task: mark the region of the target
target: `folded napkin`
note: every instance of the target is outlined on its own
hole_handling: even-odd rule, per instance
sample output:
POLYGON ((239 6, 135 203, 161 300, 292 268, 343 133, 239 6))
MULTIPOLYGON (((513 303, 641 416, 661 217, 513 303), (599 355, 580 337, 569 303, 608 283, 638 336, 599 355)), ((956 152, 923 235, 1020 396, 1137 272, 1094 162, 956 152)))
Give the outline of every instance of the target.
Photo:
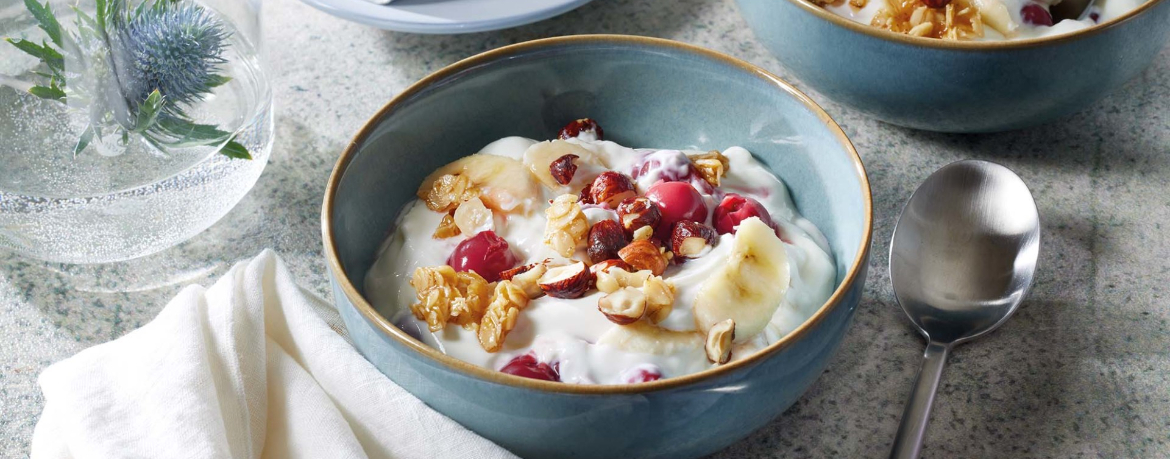
POLYGON ((335 310, 324 301, 297 286, 281 259, 269 250, 252 260, 240 263, 208 290, 196 285, 183 289, 152 322, 114 341, 96 346, 47 368, 38 379, 47 402, 35 430, 31 451, 34 458, 442 458, 451 457, 502 458, 514 456, 433 410, 382 375, 339 334, 344 330, 335 310))

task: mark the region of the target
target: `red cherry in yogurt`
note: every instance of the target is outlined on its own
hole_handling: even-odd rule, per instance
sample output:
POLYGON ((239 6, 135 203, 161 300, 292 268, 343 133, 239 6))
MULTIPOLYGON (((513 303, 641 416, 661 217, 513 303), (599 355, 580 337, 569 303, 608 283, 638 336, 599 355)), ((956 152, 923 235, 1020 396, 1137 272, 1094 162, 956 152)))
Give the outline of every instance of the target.
POLYGON ((770 215, 764 206, 754 199, 733 193, 728 193, 714 210, 712 218, 712 225, 718 234, 734 234, 736 229, 743 220, 752 217, 757 217, 770 227, 775 227, 770 215))
POLYGON ((655 381, 661 379, 662 375, 658 368, 652 366, 648 368, 636 368, 629 372, 627 372, 625 382, 628 383, 639 383, 655 381))
POLYGON ((712 194, 714 188, 704 180, 690 159, 682 151, 668 150, 660 150, 645 155, 635 165, 632 172, 632 177, 642 183, 654 183, 660 180, 670 182, 688 182, 702 192, 708 194, 712 194))
POLYGON ((655 235, 668 235, 674 223, 684 220, 694 221, 702 223, 707 221, 708 209, 702 197, 696 189, 687 182, 660 182, 650 187, 645 196, 658 206, 661 214, 661 219, 658 227, 655 231, 655 235))
POLYGON ((492 231, 483 231, 461 242, 455 249, 446 262, 458 272, 474 271, 490 283, 499 280, 501 272, 513 268, 518 264, 519 260, 511 250, 507 241, 497 235, 492 231))
POLYGON ((1054 23, 1051 13, 1038 3, 1032 2, 1022 7, 1020 12, 1023 22, 1038 26, 1052 26, 1054 23))
POLYGON ((534 355, 530 353, 515 357, 499 370, 504 373, 527 378, 557 382, 560 382, 560 377, 556 367, 537 361, 534 355))

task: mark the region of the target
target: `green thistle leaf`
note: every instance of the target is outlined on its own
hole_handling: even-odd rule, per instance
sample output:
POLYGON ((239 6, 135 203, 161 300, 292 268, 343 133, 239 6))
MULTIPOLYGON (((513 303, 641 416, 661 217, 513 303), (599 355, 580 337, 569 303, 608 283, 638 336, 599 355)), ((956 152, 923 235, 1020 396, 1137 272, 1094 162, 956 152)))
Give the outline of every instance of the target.
POLYGON ((94 127, 90 124, 82 134, 79 139, 74 149, 73 153, 74 157, 75 157, 86 148, 90 143, 94 137, 95 133, 94 127))
POLYGON ((25 53, 43 61, 50 69, 56 72, 61 72, 64 68, 64 60, 63 56, 47 44, 39 45, 34 42, 22 39, 5 38, 5 40, 25 53))
POLYGON ((155 89, 139 107, 135 124, 133 131, 141 133, 154 125, 162 110, 164 102, 164 98, 158 89, 155 89))
POLYGON ((66 97, 66 93, 54 85, 50 87, 42 86, 34 86, 28 90, 33 95, 44 99, 48 99, 60 101, 64 101, 66 97))
POLYGON ((106 30, 106 18, 108 13, 107 8, 107 0, 96 0, 96 6, 95 15, 99 30, 106 30))
POLYGON ((213 88, 221 86, 231 81, 231 77, 220 75, 210 75, 207 81, 208 88, 213 88))
POLYGON ((59 46, 63 46, 61 30, 60 24, 49 6, 48 2, 42 5, 33 0, 24 0, 26 7, 38 22, 39 27, 45 31, 53 42, 59 46))
POLYGON ((233 135, 233 139, 226 143, 219 153, 234 159, 244 159, 249 160, 253 159, 245 146, 235 141, 235 137, 233 135))

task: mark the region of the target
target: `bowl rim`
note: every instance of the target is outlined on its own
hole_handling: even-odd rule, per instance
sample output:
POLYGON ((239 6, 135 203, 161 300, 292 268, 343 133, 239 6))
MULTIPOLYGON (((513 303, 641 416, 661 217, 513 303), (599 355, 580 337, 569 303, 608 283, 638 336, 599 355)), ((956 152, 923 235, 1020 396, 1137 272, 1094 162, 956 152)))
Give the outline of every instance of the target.
MULTIPOLYGON (((918 47, 962 51, 998 51, 1031 48, 1074 41, 1114 29, 1153 8, 1164 0, 1147 0, 1136 8, 1110 20, 1082 29, 1050 36, 1015 40, 975 41, 955 41, 913 36, 893 32, 850 20, 832 13, 808 0, 786 0, 802 9, 837 26, 880 39, 918 47)), ((746 0, 736 0, 742 3, 746 0)))
POLYGON ((751 366, 775 354, 803 337, 841 304, 864 270, 870 249, 872 234, 872 194, 865 168, 855 148, 837 123, 810 98, 776 76, 757 66, 717 52, 692 45, 665 39, 623 35, 577 35, 533 40, 502 47, 475 55, 447 66, 423 78, 396 95, 367 122, 348 145, 337 161, 327 183, 322 212, 322 233, 325 256, 335 282, 354 308, 381 332, 402 345, 460 374, 498 384, 553 393, 600 395, 645 393, 673 389, 722 376, 738 369, 751 366), (864 230, 854 259, 841 282, 827 301, 797 328, 779 340, 743 359, 691 374, 642 383, 594 385, 570 384, 525 378, 487 369, 444 354, 407 334, 376 311, 349 279, 340 261, 332 224, 334 199, 342 178, 360 146, 385 117, 436 83, 465 71, 519 54, 556 46, 581 44, 600 44, 638 46, 679 51, 736 67, 750 75, 761 79, 793 97, 814 114, 840 143, 853 164, 861 189, 864 207, 864 230))

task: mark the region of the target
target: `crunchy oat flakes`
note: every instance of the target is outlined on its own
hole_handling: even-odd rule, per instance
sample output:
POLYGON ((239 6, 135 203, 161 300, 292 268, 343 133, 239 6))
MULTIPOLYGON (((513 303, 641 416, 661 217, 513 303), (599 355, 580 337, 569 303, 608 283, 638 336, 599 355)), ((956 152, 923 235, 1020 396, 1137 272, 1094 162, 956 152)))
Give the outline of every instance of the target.
POLYGON ((690 159, 706 182, 715 187, 719 187, 723 176, 729 168, 729 159, 717 150, 712 150, 707 153, 691 156, 690 159))
POLYGON ((451 213, 448 213, 442 217, 440 223, 432 235, 432 238, 437 239, 441 239, 448 238, 460 235, 461 231, 455 221, 451 213))
POLYGON ((419 302, 411 306, 411 310, 417 319, 427 321, 428 329, 434 332, 440 331, 449 321, 469 329, 479 320, 488 304, 490 289, 486 280, 472 272, 456 272, 451 266, 421 267, 414 271, 410 284, 415 288, 417 298, 419 302))
POLYGON ((460 174, 446 174, 434 181, 430 190, 420 190, 419 196, 425 203, 430 210, 438 212, 447 212, 455 209, 462 202, 479 196, 480 192, 471 182, 467 176, 460 174))
POLYGON ((580 243, 586 239, 589 228, 589 223, 578 201, 578 197, 571 194, 566 194, 557 197, 546 210, 547 220, 544 237, 544 243, 562 256, 567 258, 572 257, 580 243))
POLYGON ((966 40, 983 37, 983 21, 979 10, 968 0, 953 0, 942 8, 932 8, 924 4, 922 0, 887 0, 886 6, 877 12, 870 25, 892 31, 909 35, 950 40, 966 40))
POLYGON ((501 280, 496 285, 494 293, 478 327, 477 335, 482 348, 488 352, 496 352, 500 350, 508 334, 514 327, 520 311, 527 306, 529 299, 521 288, 507 280, 501 280))

